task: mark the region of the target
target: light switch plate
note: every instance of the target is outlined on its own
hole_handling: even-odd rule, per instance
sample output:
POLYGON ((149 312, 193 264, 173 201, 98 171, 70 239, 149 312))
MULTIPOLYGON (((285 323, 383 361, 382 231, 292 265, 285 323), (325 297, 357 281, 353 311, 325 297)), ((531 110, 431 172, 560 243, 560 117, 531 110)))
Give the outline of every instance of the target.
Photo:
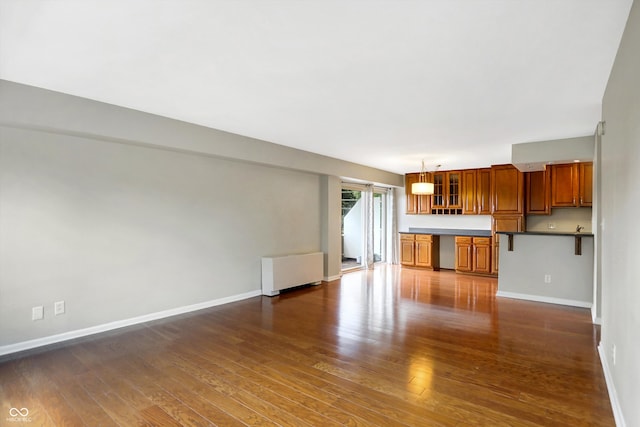
POLYGON ((42 306, 37 306, 32 308, 32 321, 41 320, 44 318, 44 307, 42 306))
POLYGON ((65 313, 65 302, 63 301, 59 301, 54 303, 54 314, 57 316, 65 313))

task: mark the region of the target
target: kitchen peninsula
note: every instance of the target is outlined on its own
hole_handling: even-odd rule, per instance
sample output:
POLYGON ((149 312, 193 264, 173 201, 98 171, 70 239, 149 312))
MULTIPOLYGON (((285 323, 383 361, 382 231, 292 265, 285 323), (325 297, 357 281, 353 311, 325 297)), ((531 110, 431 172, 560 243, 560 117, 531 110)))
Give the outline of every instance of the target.
POLYGON ((500 273, 498 277, 498 296, 552 303, 581 307, 591 308, 593 299, 593 265, 594 241, 592 233, 513 232, 498 232, 507 243, 500 246, 500 273))

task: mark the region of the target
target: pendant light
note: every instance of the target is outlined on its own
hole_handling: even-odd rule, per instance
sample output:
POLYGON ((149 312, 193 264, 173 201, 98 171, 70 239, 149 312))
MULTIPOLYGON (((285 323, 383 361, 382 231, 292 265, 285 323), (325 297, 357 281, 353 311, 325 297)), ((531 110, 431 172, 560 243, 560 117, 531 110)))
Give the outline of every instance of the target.
POLYGON ((432 195, 434 192, 434 184, 426 182, 426 176, 424 168, 424 159, 422 163, 421 171, 419 175, 419 182, 413 184, 412 182, 411 193, 415 195, 432 195))

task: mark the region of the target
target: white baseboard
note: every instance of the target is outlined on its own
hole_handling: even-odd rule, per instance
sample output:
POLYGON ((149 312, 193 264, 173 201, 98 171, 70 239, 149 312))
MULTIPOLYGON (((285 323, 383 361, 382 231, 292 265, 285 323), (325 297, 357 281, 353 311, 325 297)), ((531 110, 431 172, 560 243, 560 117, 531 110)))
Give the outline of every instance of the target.
POLYGON ((501 297, 516 299, 555 304, 571 306, 585 308, 591 308, 592 304, 591 302, 566 299, 559 298, 517 293, 501 291, 500 290, 496 292, 496 296, 501 297))
POLYGON ((257 290, 245 293, 208 301, 191 305, 179 307, 132 318, 107 323, 91 327, 49 336, 8 345, 0 346, 0 356, 6 355, 62 342, 95 334, 164 318, 225 304, 250 298, 261 295, 261 290, 257 290))
POLYGON ((323 281, 326 282, 334 281, 335 280, 339 280, 342 276, 341 274, 339 275, 324 277, 323 276, 323 281))
POLYGON ((603 324, 601 322, 601 318, 597 316, 596 311, 596 305, 595 304, 591 307, 592 323, 594 324, 599 325, 603 324))
POLYGON ((598 351, 600 358, 601 363, 603 370, 610 400, 615 421, 617 427, 626 427, 626 424, 613 382, 613 380, 606 356, 605 351, 602 346, 602 343, 598 347, 598 351))

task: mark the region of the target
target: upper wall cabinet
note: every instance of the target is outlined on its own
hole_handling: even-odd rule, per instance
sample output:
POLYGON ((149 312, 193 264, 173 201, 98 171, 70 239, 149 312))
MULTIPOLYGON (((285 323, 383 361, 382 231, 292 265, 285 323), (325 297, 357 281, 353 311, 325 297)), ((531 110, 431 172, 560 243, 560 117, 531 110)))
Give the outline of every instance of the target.
MULTIPOLYGON (((411 193, 411 184, 419 182, 420 173, 410 173, 405 175, 405 184, 406 206, 406 214, 427 214, 431 213, 431 196, 423 195, 415 195, 411 193)), ((425 177, 428 182, 433 179, 430 173, 425 173, 425 177)))
POLYGON ((434 193, 432 197, 432 213, 439 213, 438 209, 447 209, 462 210, 462 175, 460 171, 446 171, 442 172, 433 172, 434 193))
POLYGON ((419 173, 409 173, 405 175, 406 214, 470 214, 491 215, 491 168, 482 168, 457 171, 443 171, 432 173, 426 173, 425 181, 434 183, 434 194, 430 196, 419 196, 411 193, 411 185, 419 180, 419 173))
POLYGON ((569 207, 592 206, 592 188, 593 164, 590 162, 586 163, 576 163, 551 165, 551 207, 569 207))
POLYGON ((524 205, 524 180, 523 173, 511 164, 506 165, 491 166, 491 214, 496 215, 506 214, 504 215, 524 214, 523 203, 524 205))
POLYGON ((472 214, 491 215, 490 197, 491 189, 490 182, 491 168, 484 168, 480 169, 470 169, 461 171, 462 177, 462 214, 472 214))
POLYGON ((576 164, 560 164, 551 166, 552 204, 553 207, 572 207, 576 206, 578 194, 578 169, 576 164))
POLYGON ((593 199, 593 163, 591 162, 579 163, 579 202, 581 206, 591 207, 593 199))
POLYGON ((550 196, 550 191, 551 187, 550 182, 551 172, 551 168, 547 168, 543 171, 529 172, 525 172, 525 207, 527 215, 551 215, 550 196))
POLYGON ((462 170, 462 214, 478 214, 478 207, 476 198, 477 196, 477 169, 462 170))
POLYGON ((483 168, 481 169, 477 169, 476 184, 476 197, 477 213, 481 215, 491 215, 491 168, 483 168))

